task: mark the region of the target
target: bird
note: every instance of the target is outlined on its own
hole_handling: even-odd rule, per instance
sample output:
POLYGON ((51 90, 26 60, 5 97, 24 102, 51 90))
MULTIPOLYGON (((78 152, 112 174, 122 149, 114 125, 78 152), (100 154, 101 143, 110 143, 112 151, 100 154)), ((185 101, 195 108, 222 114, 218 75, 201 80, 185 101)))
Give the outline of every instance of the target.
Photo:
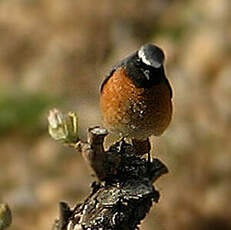
POLYGON ((163 50, 155 44, 144 44, 137 50, 127 57, 122 60, 112 67, 108 74, 103 81, 100 88, 100 104, 104 125, 112 133, 119 134, 121 137, 130 138, 133 144, 140 144, 142 145, 148 141, 150 136, 160 136, 168 127, 172 118, 173 105, 172 100, 173 95, 172 88, 166 76, 164 66, 165 56, 163 50))

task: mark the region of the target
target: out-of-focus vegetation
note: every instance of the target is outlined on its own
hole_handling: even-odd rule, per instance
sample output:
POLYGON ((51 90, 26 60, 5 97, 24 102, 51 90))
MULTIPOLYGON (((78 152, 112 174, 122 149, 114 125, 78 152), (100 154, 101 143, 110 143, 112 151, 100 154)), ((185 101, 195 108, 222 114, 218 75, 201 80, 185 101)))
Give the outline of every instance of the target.
POLYGON ((21 92, 16 89, 16 93, 9 90, 8 92, 4 91, 0 94, 0 135, 4 136, 9 135, 13 132, 23 135, 27 134, 28 135, 34 134, 38 134, 40 130, 42 121, 41 119, 43 114, 47 112, 48 108, 53 104, 55 104, 55 100, 48 96, 44 94, 33 93, 21 92))
POLYGON ((0 199, 11 206, 14 221, 11 228, 19 230, 41 229, 49 229, 57 213, 57 202, 64 199, 73 204, 82 199, 89 191, 89 184, 92 180, 82 158, 71 150, 64 148, 50 139, 47 131, 46 114, 51 107, 59 107, 63 110, 72 110, 78 112, 80 136, 84 136, 87 127, 101 123, 99 107, 99 86, 111 65, 135 50, 143 43, 154 42, 163 48, 167 56, 166 65, 168 77, 174 88, 174 118, 169 128, 163 136, 157 140, 153 137, 154 154, 164 160, 171 172, 157 183, 161 193, 160 203, 154 208, 142 225, 142 229, 177 230, 202 230, 231 229, 231 208, 229 199, 231 192, 231 143, 230 139, 231 125, 231 110, 230 106, 231 94, 231 0, 189 0, 185 1, 153 0, 122 0, 93 2, 89 0, 48 1, 43 0, 0 1, 0 132, 1 136, 0 167, 0 199))

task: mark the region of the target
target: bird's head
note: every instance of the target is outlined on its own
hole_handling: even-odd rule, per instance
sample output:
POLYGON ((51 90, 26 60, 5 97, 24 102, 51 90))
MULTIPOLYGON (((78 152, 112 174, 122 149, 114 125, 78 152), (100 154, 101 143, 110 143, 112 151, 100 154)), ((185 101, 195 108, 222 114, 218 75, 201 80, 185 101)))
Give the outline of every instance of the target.
POLYGON ((145 65, 150 66, 156 68, 160 68, 162 65, 164 61, 165 57, 163 52, 162 49, 155 45, 151 44, 146 44, 142 46, 141 46, 139 50, 138 51, 138 57, 145 65))

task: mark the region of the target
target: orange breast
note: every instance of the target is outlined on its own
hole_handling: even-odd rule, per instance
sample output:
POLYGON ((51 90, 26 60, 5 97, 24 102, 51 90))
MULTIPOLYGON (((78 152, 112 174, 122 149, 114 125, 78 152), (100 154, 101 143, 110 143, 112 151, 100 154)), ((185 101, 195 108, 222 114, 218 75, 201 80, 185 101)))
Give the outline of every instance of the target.
POLYGON ((136 88, 132 81, 127 77, 123 68, 118 68, 109 79, 104 86, 101 95, 101 100, 100 100, 103 119, 106 127, 113 132, 120 133, 124 136, 133 137, 137 139, 145 139, 151 135, 160 136, 168 126, 171 120, 172 112, 172 104, 169 89, 166 83, 162 82, 149 88, 136 88))

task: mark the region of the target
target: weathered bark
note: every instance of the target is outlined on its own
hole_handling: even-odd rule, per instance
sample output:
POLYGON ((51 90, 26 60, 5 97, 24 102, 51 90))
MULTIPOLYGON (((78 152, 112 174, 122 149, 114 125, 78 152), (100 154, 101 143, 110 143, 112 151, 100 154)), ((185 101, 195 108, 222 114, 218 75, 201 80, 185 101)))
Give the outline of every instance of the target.
POLYGON ((135 145, 127 144, 123 139, 111 146, 108 151, 105 151, 103 146, 104 138, 108 133, 104 128, 97 127, 89 129, 87 143, 79 141, 74 147, 82 152, 84 158, 94 171, 99 180, 97 182, 93 182, 91 194, 81 203, 70 209, 66 203, 60 202, 60 214, 59 219, 54 222, 53 230, 77 230, 86 229, 90 230, 105 229, 112 230, 116 229, 125 230, 129 230, 138 229, 138 226, 149 211, 153 203, 158 201, 159 197, 159 192, 155 190, 153 184, 160 176, 168 171, 165 165, 156 158, 151 162, 141 157, 138 151, 142 151, 142 146, 138 147, 135 145))

